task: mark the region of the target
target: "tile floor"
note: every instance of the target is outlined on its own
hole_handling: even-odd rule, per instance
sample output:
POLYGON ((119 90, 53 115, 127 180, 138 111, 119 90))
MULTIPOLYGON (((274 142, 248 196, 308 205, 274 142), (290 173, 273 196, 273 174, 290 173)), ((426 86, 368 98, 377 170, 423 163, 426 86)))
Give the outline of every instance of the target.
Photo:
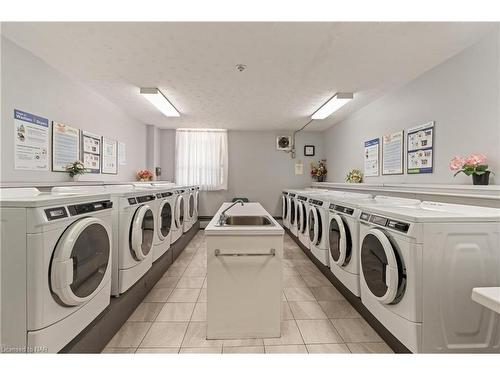
POLYGON ((283 268, 282 321, 282 334, 281 338, 232 340, 206 340, 206 244, 204 232, 200 230, 174 263, 104 349, 102 353, 391 353, 392 351, 340 293, 331 284, 287 234, 285 234, 283 268))

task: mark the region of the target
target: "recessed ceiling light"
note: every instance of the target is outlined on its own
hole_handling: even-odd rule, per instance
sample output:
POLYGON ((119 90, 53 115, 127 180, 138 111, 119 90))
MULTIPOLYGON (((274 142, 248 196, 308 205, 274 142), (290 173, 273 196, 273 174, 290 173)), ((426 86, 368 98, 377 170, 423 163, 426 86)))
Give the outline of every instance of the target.
POLYGON ((165 96, 158 88, 140 88, 140 94, 142 95, 167 117, 180 117, 179 113, 176 109, 165 96))
POLYGON ((316 111, 311 117, 311 119, 324 119, 339 109, 351 100, 353 99, 353 93, 337 93, 331 98, 316 111))

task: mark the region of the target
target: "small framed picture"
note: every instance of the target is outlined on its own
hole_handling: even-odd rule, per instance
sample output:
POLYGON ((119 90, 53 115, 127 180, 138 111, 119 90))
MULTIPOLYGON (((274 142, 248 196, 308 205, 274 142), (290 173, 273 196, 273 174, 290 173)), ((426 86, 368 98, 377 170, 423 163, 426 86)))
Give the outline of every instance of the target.
POLYGON ((304 148, 304 156, 315 156, 315 146, 313 145, 305 145, 304 148))

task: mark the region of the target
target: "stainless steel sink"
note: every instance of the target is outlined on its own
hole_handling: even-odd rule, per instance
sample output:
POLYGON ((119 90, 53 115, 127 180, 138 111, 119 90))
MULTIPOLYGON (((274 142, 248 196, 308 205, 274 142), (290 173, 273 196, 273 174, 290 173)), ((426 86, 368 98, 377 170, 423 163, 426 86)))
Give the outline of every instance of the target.
POLYGON ((228 216, 225 221, 224 225, 229 226, 274 226, 273 222, 266 216, 238 216, 228 216))

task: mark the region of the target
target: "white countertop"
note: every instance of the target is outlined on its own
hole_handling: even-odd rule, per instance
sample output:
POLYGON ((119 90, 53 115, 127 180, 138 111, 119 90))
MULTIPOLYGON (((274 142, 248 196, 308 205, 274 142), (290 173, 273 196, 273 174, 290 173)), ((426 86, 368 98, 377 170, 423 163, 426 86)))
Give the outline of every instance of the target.
POLYGON ((212 235, 283 235, 284 231, 277 221, 265 210, 261 204, 256 202, 244 203, 244 206, 238 203, 226 212, 226 216, 232 216, 236 215, 241 216, 266 216, 274 225, 266 226, 218 226, 218 220, 221 212, 232 204, 231 202, 224 202, 205 229, 205 233, 207 236, 212 235))
POLYGON ((500 314, 500 287, 481 287, 477 288, 473 288, 472 293, 472 297, 471 295, 472 300, 492 310, 499 314, 500 314))

